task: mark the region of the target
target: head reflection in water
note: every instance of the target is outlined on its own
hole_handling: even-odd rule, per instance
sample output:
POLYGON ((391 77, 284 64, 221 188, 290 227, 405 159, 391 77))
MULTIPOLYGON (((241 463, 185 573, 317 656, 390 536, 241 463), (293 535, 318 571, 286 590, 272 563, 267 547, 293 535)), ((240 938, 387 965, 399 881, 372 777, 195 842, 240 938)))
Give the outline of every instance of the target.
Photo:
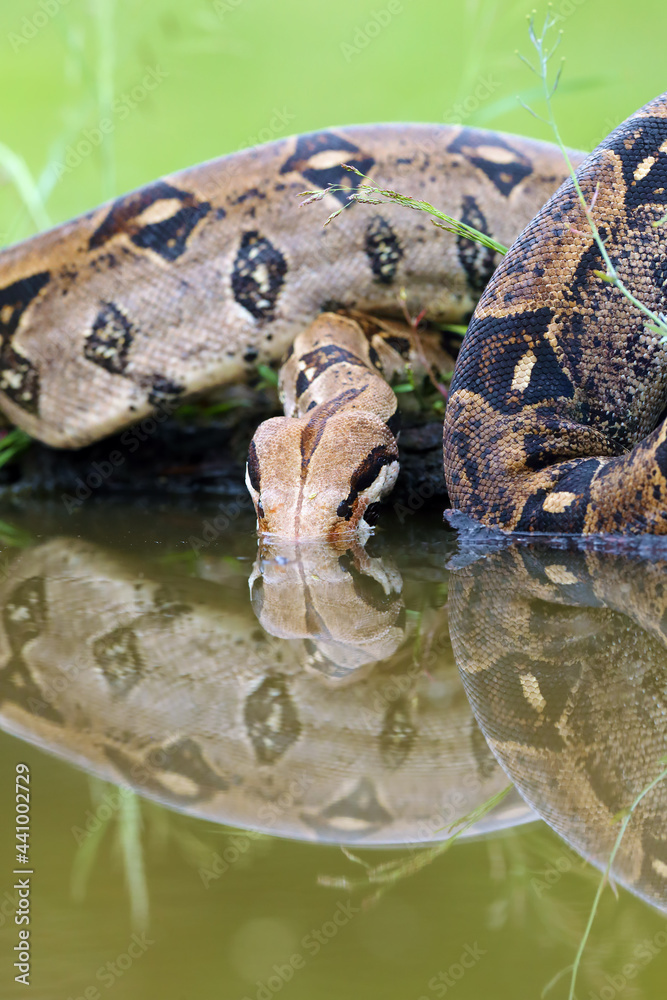
MULTIPOLYGON (((453 648, 472 708, 494 754, 528 803, 583 855, 602 868, 607 863, 619 830, 614 820, 663 769, 667 745, 667 599, 665 550, 653 560, 615 554, 568 552, 527 545, 489 555, 456 572, 450 584, 450 622, 453 648)), ((612 870, 614 877, 653 904, 667 910, 667 780, 644 798, 631 819, 612 870)))
POLYGON ((332 678, 349 676, 350 671, 389 658, 405 640, 404 606, 401 596, 402 578, 390 560, 370 557, 359 544, 343 552, 324 543, 311 542, 298 545, 261 539, 257 559, 249 582, 253 607, 260 623, 270 634, 283 638, 306 639, 311 666, 332 678))

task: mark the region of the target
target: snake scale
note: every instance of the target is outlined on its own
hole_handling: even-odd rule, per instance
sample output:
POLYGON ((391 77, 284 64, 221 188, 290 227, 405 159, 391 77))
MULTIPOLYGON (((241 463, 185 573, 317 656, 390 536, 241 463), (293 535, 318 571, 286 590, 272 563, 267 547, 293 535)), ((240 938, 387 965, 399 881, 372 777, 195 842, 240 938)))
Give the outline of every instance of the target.
MULTIPOLYGON (((399 316, 398 291, 405 288, 408 309, 433 321, 462 322, 477 308, 457 362, 445 425, 445 467, 452 503, 478 521, 513 531, 664 531, 666 367, 661 343, 616 291, 595 278, 602 262, 574 198, 560 154, 550 145, 468 128, 395 125, 337 129, 283 140, 175 174, 0 254, 0 402, 9 419, 55 447, 81 447, 181 398, 252 374, 258 363, 280 361, 285 416, 260 426, 249 451, 248 479, 262 530, 330 538, 361 528, 396 476, 397 399, 386 382, 405 353, 409 335, 385 319, 399 316), (441 206, 513 247, 502 263, 489 251, 391 205, 353 206, 325 230, 315 211, 295 212, 295 197, 304 187, 359 182, 341 164, 350 163, 373 180, 441 206)), ((251 828, 335 842, 394 843, 431 839, 443 823, 443 806, 456 799, 459 816, 502 787, 505 780, 438 658, 435 676, 416 674, 404 647, 405 624, 397 574, 360 552, 349 562, 317 550, 317 574, 298 556, 260 561, 251 578, 254 619, 245 599, 220 607, 220 592, 205 579, 169 588, 143 568, 82 541, 63 537, 20 552, 0 586, 0 722, 5 730, 179 809, 251 828)), ((454 574, 449 610, 454 653, 475 716, 497 760, 534 810, 591 860, 603 865, 616 830, 609 821, 644 786, 665 747, 664 563, 630 565, 612 557, 522 550, 499 552, 454 574)), ((664 309, 664 231, 655 226, 667 201, 667 97, 636 113, 580 165, 580 179, 620 275, 656 311, 664 309)), ((664 790, 644 802, 614 867, 615 876, 656 905, 665 906, 664 790)), ((507 823, 534 815, 514 802, 507 823)), ((428 357, 437 356, 439 337, 431 330, 428 357)), ((327 196, 332 209, 347 202, 341 192, 327 196)))
MULTIPOLYGON (((467 128, 389 125, 331 130, 275 142, 172 175, 0 254, 0 403, 10 419, 50 444, 74 448, 114 431, 161 405, 247 375, 255 365, 289 355, 280 376, 285 415, 262 426, 250 446, 247 479, 261 530, 291 537, 348 535, 361 530, 395 481, 398 465, 396 400, 384 381, 393 364, 377 350, 381 341, 395 347, 402 333, 373 335, 364 323, 331 310, 369 317, 396 313, 400 289, 411 309, 433 320, 462 322, 482 292, 457 363, 444 429, 445 476, 453 505, 480 522, 507 530, 561 532, 666 532, 667 446, 667 356, 662 338, 616 288, 599 280, 602 257, 569 178, 561 155, 549 145, 467 128), (461 237, 456 240, 393 205, 353 206, 328 230, 314 214, 295 212, 295 197, 306 182, 333 189, 326 198, 345 207, 361 173, 380 187, 396 188, 447 207, 465 222, 509 243, 523 231, 497 270, 494 252, 461 237)), ((665 229, 658 224, 667 204, 667 97, 662 95, 618 127, 579 167, 579 180, 617 273, 655 312, 664 309, 665 229)))
MULTIPOLYGON (((437 204, 505 244, 512 242, 567 173, 561 155, 549 144, 469 128, 419 125, 378 125, 337 129, 276 141, 171 175, 72 221, 0 253, 0 405, 11 421, 55 447, 80 447, 194 393, 249 376, 261 362, 279 361, 291 344, 328 310, 349 310, 357 316, 401 316, 398 294, 404 288, 407 308, 432 320, 463 322, 470 315, 498 260, 487 248, 437 230, 428 219, 394 205, 353 206, 326 229, 315 207, 299 212, 297 196, 304 188, 343 184, 354 190, 360 180, 341 166, 349 163, 380 186, 395 188, 437 204)), ((376 338, 360 324, 343 354, 343 343, 321 343, 317 363, 294 356, 291 389, 283 372, 283 392, 294 402, 287 419, 301 420, 301 432, 283 431, 248 469, 262 525, 260 492, 274 485, 299 493, 300 533, 320 535, 352 530, 393 481, 396 425, 386 421, 392 397, 378 385, 402 348, 400 330, 376 338), (308 382, 308 418, 297 408, 308 382), (328 502, 313 501, 333 481, 328 502), (337 422, 337 433, 323 433, 328 420, 337 422), (297 480, 285 482, 285 465, 297 480), (365 334, 372 349, 359 344, 365 334), (384 409, 372 410, 382 396, 384 409)), ((267 508, 263 528, 295 535, 294 521, 274 524, 267 508)), ((326 195, 331 209, 348 203, 347 192, 326 195)))
MULTIPOLYGON (((667 353, 664 337, 620 291, 598 277, 605 264, 569 179, 523 232, 501 264, 480 301, 458 358, 445 424, 444 455, 447 484, 453 505, 483 523, 508 530, 564 533, 667 533, 667 353)), ((667 231, 661 223, 667 204, 667 95, 662 95, 634 114, 599 145, 577 172, 582 191, 593 212, 607 253, 621 280, 655 313, 664 313, 667 275, 667 231)))

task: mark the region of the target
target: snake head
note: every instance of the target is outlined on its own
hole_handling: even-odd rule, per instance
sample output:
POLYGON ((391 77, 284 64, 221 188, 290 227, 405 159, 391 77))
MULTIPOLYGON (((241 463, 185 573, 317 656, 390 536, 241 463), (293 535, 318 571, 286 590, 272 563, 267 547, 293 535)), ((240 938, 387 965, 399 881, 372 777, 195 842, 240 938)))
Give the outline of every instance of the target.
POLYGON ((380 417, 370 412, 357 410, 337 412, 326 402, 299 418, 280 417, 269 419, 260 425, 250 445, 246 475, 246 482, 255 506, 259 533, 276 535, 286 540, 325 538, 332 542, 354 536, 364 539, 369 533, 375 505, 393 488, 399 470, 398 449, 394 435, 380 417))

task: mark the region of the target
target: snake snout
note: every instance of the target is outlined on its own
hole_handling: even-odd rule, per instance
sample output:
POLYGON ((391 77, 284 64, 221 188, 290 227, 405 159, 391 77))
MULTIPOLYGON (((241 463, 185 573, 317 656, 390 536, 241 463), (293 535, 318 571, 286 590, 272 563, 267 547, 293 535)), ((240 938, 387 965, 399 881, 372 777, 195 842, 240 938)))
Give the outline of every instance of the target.
POLYGON ((332 541, 360 534, 368 535, 375 507, 392 489, 399 471, 398 451, 395 438, 384 422, 374 414, 363 411, 346 411, 329 416, 316 435, 312 435, 312 419, 280 417, 265 421, 256 432, 249 449, 246 482, 255 506, 260 533, 275 535, 285 539, 327 538, 332 541))

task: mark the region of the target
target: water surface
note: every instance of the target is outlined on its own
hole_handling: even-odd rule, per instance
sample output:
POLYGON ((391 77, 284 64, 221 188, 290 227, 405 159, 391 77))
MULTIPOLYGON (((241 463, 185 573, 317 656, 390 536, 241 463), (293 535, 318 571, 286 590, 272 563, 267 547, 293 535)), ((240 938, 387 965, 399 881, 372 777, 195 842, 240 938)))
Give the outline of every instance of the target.
MULTIPOLYGON (((576 552, 534 545, 462 548, 434 514, 387 521, 365 550, 263 548, 258 552, 252 521, 244 512, 211 530, 219 508, 87 503, 74 518, 56 502, 9 513, 3 523, 0 686, 3 891, 3 996, 22 996, 8 957, 18 938, 13 920, 14 788, 16 763, 28 764, 31 777, 31 989, 41 999, 114 995, 125 998, 315 997, 538 997, 552 978, 571 965, 624 810, 658 772, 667 749, 664 563, 660 550, 576 552)), ((605 890, 579 977, 577 996, 658 998, 664 994, 667 843, 664 824, 667 783, 641 800, 612 867, 617 896, 605 890)), ((567 997, 568 977, 563 974, 547 995, 567 997)))

